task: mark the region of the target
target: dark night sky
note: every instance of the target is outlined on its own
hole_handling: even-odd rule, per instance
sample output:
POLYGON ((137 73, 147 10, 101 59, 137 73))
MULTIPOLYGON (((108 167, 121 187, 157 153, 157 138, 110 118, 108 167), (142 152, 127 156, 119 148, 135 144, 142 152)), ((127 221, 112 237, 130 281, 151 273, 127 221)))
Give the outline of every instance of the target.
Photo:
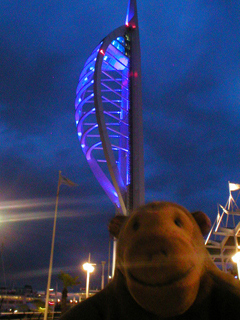
MULTIPOLYGON (((95 286, 100 287, 101 260, 107 260, 109 238, 107 228, 108 222, 116 211, 94 177, 81 150, 75 125, 74 101, 78 78, 86 60, 96 45, 111 31, 124 23, 128 0, 88 0, 51 0, 0 0, 0 205, 0 242, 4 244, 0 273, 0 286, 4 286, 3 264, 5 268, 7 286, 22 286, 28 283, 40 291, 46 288, 58 177, 58 171, 79 185, 76 189, 61 185, 52 283, 55 287, 57 274, 62 270, 80 276, 84 287, 85 276, 81 266, 91 252, 93 262, 97 263, 97 271, 91 278, 95 286)), ((240 77, 240 7, 239 1, 223 0, 152 0, 150 6, 147 0, 138 0, 138 7, 142 60, 146 201, 159 200, 168 200, 180 203, 190 210, 204 210, 214 222, 217 212, 217 203, 225 204, 228 197, 228 181, 239 183, 240 77)))

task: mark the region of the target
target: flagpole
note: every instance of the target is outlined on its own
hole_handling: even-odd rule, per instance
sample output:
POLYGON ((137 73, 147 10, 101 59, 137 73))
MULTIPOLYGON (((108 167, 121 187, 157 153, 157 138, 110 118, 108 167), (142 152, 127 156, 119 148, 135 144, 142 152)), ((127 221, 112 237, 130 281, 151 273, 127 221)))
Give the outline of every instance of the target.
POLYGON ((59 175, 57 191, 56 203, 55 208, 55 212, 53 230, 52 239, 51 250, 49 267, 48 280, 46 294, 45 309, 44 316, 44 320, 47 320, 48 310, 49 297, 49 293, 51 282, 52 269, 53 261, 54 246, 56 229, 57 211, 58 206, 58 202, 60 185, 61 183, 60 184, 61 171, 59 171, 59 175))

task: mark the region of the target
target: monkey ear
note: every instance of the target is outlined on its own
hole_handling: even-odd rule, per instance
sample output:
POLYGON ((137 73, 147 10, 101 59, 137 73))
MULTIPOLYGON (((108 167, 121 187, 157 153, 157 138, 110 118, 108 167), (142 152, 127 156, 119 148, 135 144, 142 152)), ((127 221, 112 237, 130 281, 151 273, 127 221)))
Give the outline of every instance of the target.
POLYGON ((119 234, 123 224, 124 224, 127 219, 127 217, 122 215, 117 215, 109 221, 108 229, 111 235, 117 238, 118 238, 119 234))
POLYGON ((196 221, 203 235, 204 236, 208 234, 211 228, 211 222, 210 218, 203 212, 201 211, 198 211, 191 213, 193 217, 196 221))

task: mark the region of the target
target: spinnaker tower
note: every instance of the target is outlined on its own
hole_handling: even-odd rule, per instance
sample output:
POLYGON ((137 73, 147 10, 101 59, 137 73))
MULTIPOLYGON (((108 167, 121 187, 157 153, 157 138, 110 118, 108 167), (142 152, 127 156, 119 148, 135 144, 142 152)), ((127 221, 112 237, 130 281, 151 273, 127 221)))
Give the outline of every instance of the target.
POLYGON ((115 206, 117 212, 126 215, 138 206, 144 204, 144 177, 142 99, 141 78, 141 63, 139 33, 136 0, 129 0, 125 24, 114 30, 99 43, 87 60, 81 73, 76 93, 75 107, 76 111, 75 116, 78 135, 81 146, 89 165, 95 176, 107 195, 115 206))

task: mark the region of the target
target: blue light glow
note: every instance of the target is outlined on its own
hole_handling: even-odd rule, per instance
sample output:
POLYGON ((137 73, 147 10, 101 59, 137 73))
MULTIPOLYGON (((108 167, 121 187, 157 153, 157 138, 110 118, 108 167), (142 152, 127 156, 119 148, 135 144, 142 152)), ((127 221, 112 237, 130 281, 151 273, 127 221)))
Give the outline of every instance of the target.
POLYGON ((125 54, 125 47, 123 46, 124 44, 124 38, 117 38, 119 39, 118 41, 114 40, 113 40, 111 44, 117 49, 124 54, 125 54))
POLYGON ((117 41, 122 42, 120 43, 124 44, 124 38, 122 37, 117 37, 117 41))
POLYGON ((115 159, 115 167, 119 172, 119 179, 118 184, 124 189, 128 180, 127 176, 128 166, 127 158, 128 142, 128 101, 129 97, 128 88, 129 58, 126 54, 125 43, 125 34, 126 30, 124 27, 119 36, 110 42, 106 37, 104 41, 108 41, 108 46, 103 42, 95 48, 91 55, 87 60, 80 75, 77 89, 76 106, 76 123, 78 131, 78 137, 80 141, 81 147, 91 168, 97 179, 113 203, 115 203, 120 209, 118 194, 111 181, 106 164, 107 160, 104 151, 98 127, 98 120, 96 116, 100 103, 103 103, 103 115, 106 128, 109 133, 110 145, 111 150, 115 159), (100 86, 100 92, 95 96, 95 90, 100 86), (94 84, 94 79, 96 82, 96 87, 94 84))

